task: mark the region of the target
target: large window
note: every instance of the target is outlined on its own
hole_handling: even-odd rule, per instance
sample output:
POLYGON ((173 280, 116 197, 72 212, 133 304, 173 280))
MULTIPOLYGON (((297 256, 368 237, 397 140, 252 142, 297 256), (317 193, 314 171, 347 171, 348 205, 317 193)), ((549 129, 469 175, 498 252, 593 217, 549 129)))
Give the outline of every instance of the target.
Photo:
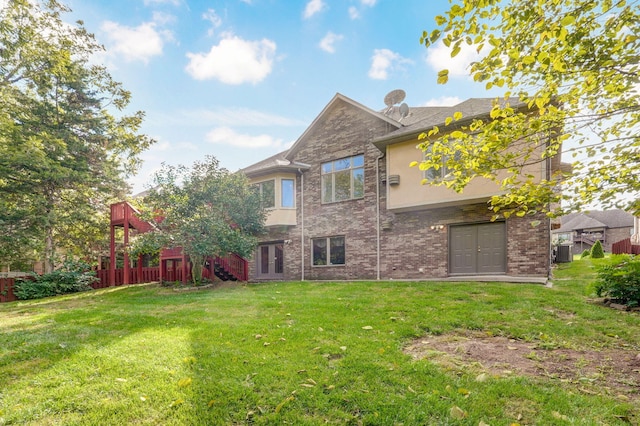
POLYGON ((341 265, 345 265, 345 240, 344 236, 334 236, 334 237, 312 238, 312 256, 313 266, 320 266, 341 265))
POLYGON ((322 203, 328 203, 364 197, 364 155, 359 155, 321 164, 322 182, 322 203))
POLYGON ((265 208, 275 208, 275 180, 269 180, 255 184, 257 189, 260 194, 262 205, 265 208))
POLYGON ((294 180, 292 179, 281 179, 281 207, 286 208, 291 208, 295 207, 295 203, 294 180))

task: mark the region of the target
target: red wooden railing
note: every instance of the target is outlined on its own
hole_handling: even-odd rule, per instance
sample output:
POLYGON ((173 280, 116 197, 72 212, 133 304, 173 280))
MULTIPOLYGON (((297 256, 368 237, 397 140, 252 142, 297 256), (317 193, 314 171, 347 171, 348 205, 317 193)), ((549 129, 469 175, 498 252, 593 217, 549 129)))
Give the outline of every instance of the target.
POLYGON ((140 232, 147 232, 152 229, 152 225, 149 223, 138 218, 139 212, 127 202, 122 202, 116 203, 111 205, 111 225, 121 225, 127 222, 140 232))
POLYGON ((631 243, 631 237, 626 239, 622 240, 612 244, 612 254, 640 254, 640 245, 636 245, 631 243))
POLYGON ((242 281, 248 281, 248 262, 243 258, 235 254, 231 254, 224 257, 218 257, 214 260, 225 269, 229 273, 233 275, 237 280, 242 281))

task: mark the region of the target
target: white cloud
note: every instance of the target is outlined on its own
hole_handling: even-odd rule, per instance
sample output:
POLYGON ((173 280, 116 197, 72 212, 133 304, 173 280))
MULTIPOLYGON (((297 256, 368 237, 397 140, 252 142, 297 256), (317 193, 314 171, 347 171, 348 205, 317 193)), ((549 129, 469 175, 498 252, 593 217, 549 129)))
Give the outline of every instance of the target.
POLYGON ((482 50, 480 54, 476 52, 477 47, 468 45, 464 43, 460 46, 461 50, 453 59, 451 56, 451 49, 440 42, 434 47, 430 47, 427 51, 426 61, 435 71, 439 71, 445 69, 449 70, 449 76, 457 77, 464 76, 469 76, 469 68, 471 63, 480 59, 484 56, 482 50))
POLYGON ((376 49, 372 58, 372 64, 368 74, 370 78, 378 80, 386 80, 388 77, 389 71, 399 68, 402 63, 411 63, 411 60, 404 58, 400 55, 388 49, 376 49))
POLYGON ((274 138, 268 135, 258 135, 256 136, 238 133, 234 130, 228 127, 218 127, 208 132, 205 137, 206 141, 213 144, 222 144, 245 148, 255 148, 276 147, 280 148, 284 146, 282 140, 274 138))
POLYGON ((168 24, 173 23, 176 21, 176 17, 173 15, 164 12, 154 11, 153 14, 153 18, 152 20, 155 24, 164 25, 168 24))
POLYGON ((308 19, 314 15, 322 11, 325 7, 326 6, 323 0, 310 0, 307 4, 304 11, 303 16, 306 19, 308 19))
POLYGON ((319 46, 321 49, 329 53, 335 53, 335 43, 344 39, 342 35, 335 34, 332 32, 328 32, 322 40, 320 41, 319 46))
MULTIPOLYGON (((349 15, 350 19, 354 20, 360 18, 361 14, 360 15, 361 10, 354 6, 350 6, 348 10, 349 15)), ((361 8, 370 7, 374 7, 377 1, 378 0, 360 0, 360 1, 361 8)))
POLYGON ((236 85, 248 82, 255 84, 265 79, 267 75, 271 72, 276 49, 276 43, 265 38, 259 41, 248 41, 227 33, 218 45, 214 45, 208 53, 186 53, 189 60, 186 70, 192 77, 198 80, 216 79, 224 83, 236 85))
POLYGON ((433 98, 425 102, 420 106, 453 106, 458 104, 462 102, 462 99, 454 96, 453 97, 449 96, 443 96, 439 98, 433 98))
POLYGON ((108 40, 107 47, 107 53, 109 56, 120 55, 128 62, 140 60, 147 63, 151 57, 161 55, 163 51, 164 39, 170 38, 170 33, 166 32, 158 31, 154 22, 150 22, 144 23, 136 27, 127 27, 111 21, 104 21, 100 29, 105 32, 108 40))
POLYGON ((204 14, 203 12, 202 18, 205 20, 210 22, 212 26, 213 27, 208 30, 208 33, 210 36, 214 34, 214 30, 221 26, 222 22, 222 20, 219 16, 215 11, 216 10, 209 8, 204 14))

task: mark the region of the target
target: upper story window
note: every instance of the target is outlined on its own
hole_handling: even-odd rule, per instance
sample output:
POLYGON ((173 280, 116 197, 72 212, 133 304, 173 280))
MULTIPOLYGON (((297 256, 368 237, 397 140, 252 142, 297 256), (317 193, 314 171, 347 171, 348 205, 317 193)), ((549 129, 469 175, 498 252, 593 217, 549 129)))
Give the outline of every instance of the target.
POLYGON ((291 208, 295 207, 295 200, 294 183, 294 179, 281 179, 281 207, 286 208, 291 208))
MULTIPOLYGON (((446 180, 451 178, 451 169, 447 168, 447 163, 451 157, 443 157, 441 165, 438 168, 434 167, 424 170, 424 179, 428 181, 439 181, 446 180)), ((457 151, 454 156, 454 160, 457 161, 461 155, 457 151)), ((431 145, 425 152, 425 155, 431 152, 431 145)))
POLYGON ((261 182, 255 184, 255 185, 260 194, 261 201, 264 208, 275 208, 275 180, 268 180, 261 182))
POLYGON ((364 198, 364 155, 359 155, 321 164, 322 190, 322 203, 328 203, 360 198, 364 198))

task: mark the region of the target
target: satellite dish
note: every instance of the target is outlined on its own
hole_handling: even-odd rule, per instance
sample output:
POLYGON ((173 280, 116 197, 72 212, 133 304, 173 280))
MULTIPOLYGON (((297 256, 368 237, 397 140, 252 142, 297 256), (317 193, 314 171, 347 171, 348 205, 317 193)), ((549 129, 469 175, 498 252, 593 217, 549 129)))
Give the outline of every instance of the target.
POLYGON ((396 104, 402 102, 405 98, 406 94, 404 90, 398 89, 397 89, 390 92, 385 96, 384 101, 384 102, 387 107, 391 107, 396 104))
POLYGON ((409 105, 408 107, 407 103, 402 103, 399 108, 399 110, 401 118, 404 118, 408 116, 409 114, 409 105))

